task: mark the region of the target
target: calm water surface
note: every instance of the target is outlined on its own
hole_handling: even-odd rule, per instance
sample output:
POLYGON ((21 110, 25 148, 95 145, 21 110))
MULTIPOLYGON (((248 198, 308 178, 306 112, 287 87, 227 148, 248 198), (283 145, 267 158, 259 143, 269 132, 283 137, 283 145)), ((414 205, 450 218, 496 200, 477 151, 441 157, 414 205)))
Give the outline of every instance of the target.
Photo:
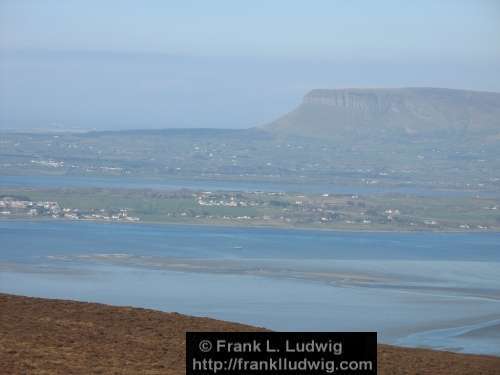
POLYGON ((6 221, 0 221, 0 291, 42 297, 66 298, 115 304, 139 306, 248 323, 279 330, 377 330, 381 341, 411 346, 425 346, 449 350, 500 355, 500 234, 376 233, 355 233, 209 227, 172 225, 136 225, 59 221, 6 221))

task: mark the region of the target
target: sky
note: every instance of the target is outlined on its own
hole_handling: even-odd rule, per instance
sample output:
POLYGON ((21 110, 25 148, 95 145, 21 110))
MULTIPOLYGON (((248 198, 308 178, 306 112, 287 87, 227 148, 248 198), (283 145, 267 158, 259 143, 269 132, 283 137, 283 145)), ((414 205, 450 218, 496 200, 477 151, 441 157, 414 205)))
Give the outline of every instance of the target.
POLYGON ((97 129, 199 127, 241 128, 265 124, 297 106, 306 92, 315 88, 427 86, 500 91, 500 0, 423 0, 419 1, 359 0, 190 1, 66 0, 0 0, 0 129, 97 129))

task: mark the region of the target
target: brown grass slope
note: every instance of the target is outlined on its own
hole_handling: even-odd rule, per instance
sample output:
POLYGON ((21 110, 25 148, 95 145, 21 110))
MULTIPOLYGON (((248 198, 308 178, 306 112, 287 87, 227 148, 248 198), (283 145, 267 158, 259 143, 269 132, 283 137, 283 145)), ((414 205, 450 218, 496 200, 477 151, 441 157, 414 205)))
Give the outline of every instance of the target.
MULTIPOLYGON (((152 310, 59 300, 42 299, 0 294, 0 374, 185 374, 185 331, 255 331, 263 329, 206 318, 198 318, 172 313, 166 313, 152 310)), ((464 355, 426 350, 397 348, 391 346, 379 345, 379 373, 388 375, 395 374, 442 374, 487 375, 500 374, 500 358, 470 355, 464 355)))

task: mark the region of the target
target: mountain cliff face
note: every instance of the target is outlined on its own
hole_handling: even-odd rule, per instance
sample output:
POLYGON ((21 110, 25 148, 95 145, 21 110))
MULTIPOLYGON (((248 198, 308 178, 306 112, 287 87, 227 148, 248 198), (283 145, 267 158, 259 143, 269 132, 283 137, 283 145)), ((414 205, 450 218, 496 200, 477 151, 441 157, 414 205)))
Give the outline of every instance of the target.
POLYGON ((483 92, 434 88, 400 88, 396 89, 359 89, 313 90, 306 95, 298 108, 263 128, 274 133, 318 137, 338 138, 363 137, 396 137, 400 138, 443 137, 457 136, 462 137, 484 137, 500 139, 500 93, 483 92))

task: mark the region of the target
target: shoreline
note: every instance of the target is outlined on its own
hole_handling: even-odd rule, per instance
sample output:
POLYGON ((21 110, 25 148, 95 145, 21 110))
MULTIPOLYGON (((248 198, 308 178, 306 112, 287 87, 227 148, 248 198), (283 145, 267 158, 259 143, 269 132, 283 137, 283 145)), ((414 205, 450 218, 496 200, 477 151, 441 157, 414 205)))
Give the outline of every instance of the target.
POLYGON ((315 231, 339 233, 398 233, 419 234, 417 233, 428 234, 432 233, 441 234, 500 234, 500 229, 472 230, 413 230, 405 229, 407 230, 393 229, 395 230, 382 229, 378 230, 374 229, 353 229, 310 227, 304 227, 272 225, 259 225, 231 224, 215 223, 217 224, 207 223, 166 222, 152 221, 129 222, 123 221, 110 221, 86 219, 78 219, 78 220, 59 218, 12 218, 0 217, 0 222, 18 221, 23 222, 62 222, 75 223, 79 222, 103 224, 104 225, 114 224, 121 225, 147 225, 170 226, 182 226, 203 227, 226 228, 231 229, 233 228, 283 230, 292 231, 315 231))
MULTIPOLYGON (((327 280, 296 277, 289 275, 273 275, 268 272, 242 272, 217 270, 211 271, 204 269, 186 267, 192 262, 184 260, 180 267, 159 266, 155 260, 154 269, 147 265, 137 265, 112 261, 114 257, 127 259, 123 254, 98 254, 95 258, 91 256, 81 257, 90 261, 91 268, 75 269, 73 259, 62 259, 71 262, 69 266, 51 268, 46 265, 39 269, 28 266, 0 263, 0 276, 4 272, 4 281, 15 286, 16 274, 23 278, 25 273, 32 273, 36 274, 32 280, 41 280, 56 273, 57 280, 64 280, 69 275, 82 277, 80 284, 97 276, 124 275, 131 271, 138 273, 142 279, 147 271, 149 275, 162 275, 162 280, 190 280, 199 274, 207 276, 201 279, 207 281, 212 276, 231 277, 242 276, 247 280, 262 279, 274 280, 293 289, 299 285, 309 285, 343 290, 350 295, 362 296, 367 293, 371 294, 381 292, 381 301, 388 296, 402 300, 406 298, 431 300, 435 303, 466 303, 470 308, 477 303, 487 303, 490 308, 478 310, 472 314, 453 314, 437 318, 431 314, 422 318, 416 317, 394 324, 381 321, 376 325, 370 325, 370 329, 380 330, 380 341, 392 345, 399 345, 411 347, 424 347, 420 343, 424 342, 425 347, 436 350, 443 348, 449 342, 456 342, 456 336, 461 340, 462 336, 453 334, 435 335, 439 331, 453 332, 472 325, 488 325, 492 322, 500 320, 498 312, 498 298, 484 296, 461 294, 453 290, 430 291, 414 289, 407 289, 403 286, 394 289, 360 284, 354 281, 353 285, 332 283, 327 280), (95 263, 95 259, 102 258, 111 262, 95 263), (411 343, 413 335, 418 340, 411 343)), ((148 294, 149 298, 158 299, 164 302, 156 304, 146 303, 132 299, 94 298, 93 294, 80 294, 71 292, 47 293, 34 289, 2 288, 0 293, 11 293, 36 296, 42 298, 50 298, 73 299, 81 301, 94 301, 107 304, 128 305, 140 308, 152 308, 167 312, 173 309, 196 316, 203 316, 205 309, 192 310, 182 302, 174 304, 165 303, 165 296, 170 295, 176 298, 186 298, 189 302, 198 295, 191 290, 184 291, 181 297, 171 293, 148 294)), ((484 334, 486 346, 479 350, 470 349, 471 342, 462 341, 463 346, 456 344, 450 351, 461 353, 500 355, 497 344, 488 343, 490 333, 484 334)), ((247 324, 250 322, 264 325, 273 329, 289 329, 272 320, 268 320, 248 315, 244 318, 233 314, 218 314, 219 318, 234 320, 247 324)), ((340 319, 361 319, 354 310, 353 315, 344 316, 340 319)), ((228 306, 228 301, 222 301, 218 308, 222 311, 228 306)), ((315 329, 322 330, 329 325, 318 325, 315 329)), ((479 337, 471 341, 480 344, 483 339, 479 337)), ((239 296, 231 296, 232 303, 238 300, 239 296)), ((295 320, 296 327, 301 327, 301 320, 295 320)), ((239 294, 245 295, 245 289, 240 289, 239 294)), ((339 278, 356 276, 343 274, 339 278)), ((151 285, 151 281, 160 280, 153 277, 147 285, 151 285)), ((347 324, 352 329, 358 329, 351 324, 347 324)), ((80 290, 77 283, 74 290, 80 290)), ((263 281, 270 287, 269 281, 263 281)))
MULTIPOLYGON (((147 309, 63 300, 36 298, 0 293, 0 306, 3 312, 0 316, 0 348, 0 372, 6 373, 59 374, 71 373, 86 374, 92 369, 105 373, 135 374, 139 373, 160 374, 185 374, 184 336, 186 331, 266 331, 266 329, 208 318, 190 316, 147 309)), ((424 349, 414 349, 378 344, 378 373, 387 375, 408 374, 438 375, 443 374, 468 375, 475 373, 494 375, 500 367, 500 357, 481 355, 462 354, 424 349)))

